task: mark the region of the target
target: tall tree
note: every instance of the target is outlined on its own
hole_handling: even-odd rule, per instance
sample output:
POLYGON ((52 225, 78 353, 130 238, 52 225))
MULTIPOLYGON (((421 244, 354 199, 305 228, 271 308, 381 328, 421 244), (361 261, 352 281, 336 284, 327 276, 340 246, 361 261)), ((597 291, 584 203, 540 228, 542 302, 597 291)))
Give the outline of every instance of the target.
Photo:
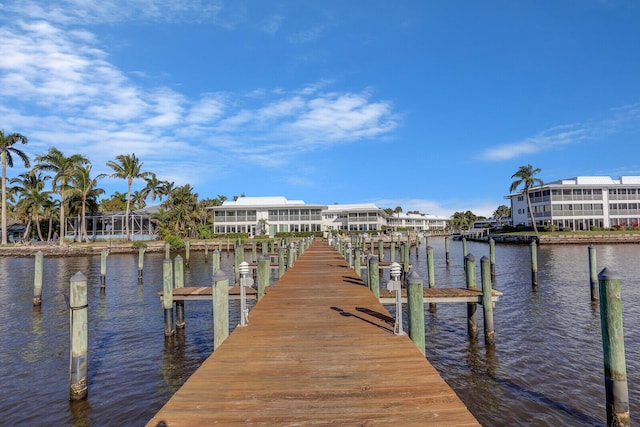
POLYGON ((59 244, 63 246, 66 226, 65 211, 65 198, 70 189, 69 183, 74 172, 79 167, 89 164, 89 160, 84 156, 80 154, 73 154, 69 156, 65 156, 63 152, 52 146, 47 153, 36 157, 36 162, 38 163, 34 169, 54 172, 52 183, 52 190, 60 195, 59 218, 60 222, 59 227, 59 244))
POLYGON ((77 168, 73 173, 71 179, 72 187, 70 191, 70 195, 81 198, 81 206, 80 219, 81 223, 80 228, 80 238, 84 238, 88 244, 89 240, 86 224, 86 213, 88 201, 92 200, 95 202, 98 196, 104 193, 103 189, 97 187, 98 181, 106 176, 106 174, 99 174, 92 178, 91 173, 92 165, 85 165, 77 168))
POLYGON ((110 177, 124 179, 127 181, 127 202, 125 212, 125 227, 127 239, 130 239, 129 215, 131 202, 131 188, 134 179, 151 177, 151 173, 142 171, 143 162, 141 162, 134 154, 118 155, 115 160, 107 161, 107 165, 115 171, 110 177))
POLYGON ((529 192, 532 187, 544 185, 542 180, 534 176, 542 171, 539 167, 534 169, 531 164, 524 166, 520 166, 516 173, 513 174, 511 178, 518 178, 510 185, 510 192, 513 192, 522 186, 522 191, 526 199, 531 220, 536 237, 539 237, 536 223, 529 196, 529 192))
POLYGON ((25 232, 25 237, 29 235, 30 225, 32 221, 35 223, 38 236, 41 241, 44 240, 40 224, 40 216, 45 213, 46 208, 50 202, 50 191, 44 191, 47 182, 51 177, 35 171, 21 174, 17 177, 10 180, 10 184, 18 184, 16 188, 20 195, 19 200, 16 206, 16 210, 27 220, 27 226, 25 232))
POLYGON ((146 186, 142 189, 140 193, 143 198, 150 197, 153 205, 157 197, 162 202, 162 197, 167 195, 167 182, 158 179, 155 173, 149 173, 149 176, 143 179, 146 181, 146 186))
POLYGON ((502 220, 511 216, 511 210, 508 206, 504 205, 499 205, 492 215, 492 218, 496 219, 500 225, 502 224, 502 220))
POLYGON ((2 199, 1 210, 2 219, 1 223, 2 231, 1 245, 6 245, 8 241, 7 224, 7 199, 6 176, 6 170, 7 166, 12 167, 14 163, 13 156, 19 157, 27 168, 30 167, 30 161, 28 155, 13 145, 18 143, 25 144, 29 143, 27 137, 19 133, 14 133, 5 135, 4 130, 0 130, 0 142, 1 164, 2 171, 1 184, 2 199))

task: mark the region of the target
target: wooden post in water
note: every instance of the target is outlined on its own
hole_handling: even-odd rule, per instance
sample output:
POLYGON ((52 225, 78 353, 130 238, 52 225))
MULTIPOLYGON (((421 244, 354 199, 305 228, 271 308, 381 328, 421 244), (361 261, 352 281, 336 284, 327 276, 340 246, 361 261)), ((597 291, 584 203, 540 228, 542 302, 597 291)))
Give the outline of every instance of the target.
MULTIPOLYGON (((434 259, 433 249, 431 246, 427 246, 427 259, 428 281, 428 287, 431 288, 435 287, 434 259)), ((436 303, 429 303, 429 312, 435 313, 437 309, 436 303)))
POLYGON ((450 264, 450 240, 449 236, 446 236, 445 239, 445 258, 446 266, 448 267, 450 264))
POLYGON ((462 244, 463 260, 464 263, 464 257, 466 257, 468 253, 467 248, 467 242, 466 237, 463 237, 462 240, 462 244))
POLYGON ((382 238, 379 238, 378 243, 378 251, 379 261, 382 262, 384 261, 384 242, 382 238))
POLYGON ((170 251, 171 247, 169 242, 165 242, 165 246, 164 244, 165 250, 165 259, 169 259, 170 257, 170 251))
POLYGON ((221 257, 220 250, 216 249, 215 249, 212 254, 212 278, 219 269, 220 271, 220 267, 221 257))
POLYGON ((537 246, 536 241, 532 241, 529 246, 530 246, 531 262, 531 271, 532 289, 537 292, 538 286, 538 282, 537 273, 538 269, 537 260, 537 246))
MULTIPOLYGON (((174 259, 174 288, 184 288, 184 263, 182 258, 179 254, 174 259)), ((183 329, 185 325, 184 312, 184 301, 175 301, 176 317, 176 329, 183 329)))
POLYGON ((590 273, 590 293, 591 301, 593 302, 597 301, 598 295, 598 279, 596 257, 596 249, 592 244, 588 248, 589 271, 590 273))
POLYGON ((100 283, 101 292, 102 294, 105 290, 106 282, 106 262, 108 253, 108 249, 103 249, 101 252, 101 278, 100 283))
POLYGON ((34 285, 34 289, 33 306, 41 306, 42 298, 42 291, 43 269, 43 255, 42 251, 38 251, 35 255, 34 285))
POLYGON ((261 243, 261 251, 263 256, 267 256, 269 252, 269 241, 267 240, 263 240, 261 243))
POLYGON ((174 332, 173 307, 173 272, 171 259, 165 258, 163 262, 163 298, 164 320, 164 333, 165 337, 173 336, 174 332))
POLYGON ((424 306, 423 281, 415 270, 414 268, 407 276, 406 281, 406 287, 408 307, 408 321, 409 335, 411 339, 423 355, 425 355, 425 329, 424 306))
POLYGON ((213 319, 214 341, 214 351, 220 346, 229 335, 229 280, 223 270, 218 270, 213 277, 213 288, 212 292, 213 306, 213 319))
POLYGON ((482 298, 484 325, 484 336, 486 345, 493 345, 495 341, 494 322, 493 313, 492 290, 491 265, 490 260, 485 255, 481 259, 482 298))
POLYGON ((490 257, 490 276, 492 281, 494 281, 496 277, 496 269, 495 248, 495 240, 492 238, 489 239, 490 257))
POLYGON ((185 257, 184 262, 188 268, 189 265, 190 259, 190 240, 186 240, 185 243, 185 257))
MULTIPOLYGON (((477 314, 477 302, 467 303, 467 313, 468 335, 472 340, 476 340, 478 335, 477 314)), ((465 258, 465 268, 466 284, 468 289, 476 289, 476 271, 475 258, 472 254, 468 254, 465 258)))
POLYGON ((257 243, 255 239, 251 241, 251 253, 252 255, 251 262, 257 262, 257 243))
POLYGON ((143 278, 144 258, 145 248, 141 247, 140 246, 138 253, 138 277, 139 281, 143 278))
POLYGON ((204 243, 204 249, 205 263, 209 262, 208 261, 208 241, 205 240, 204 243))
POLYGON ((617 274, 605 267, 598 275, 600 308, 601 330, 603 344, 607 426, 630 426, 629 400, 625 357, 623 319, 621 296, 621 282, 617 274))
POLYGON ((257 274, 257 301, 260 301, 265 294, 266 289, 269 285, 270 267, 270 258, 264 255, 259 257, 257 261, 258 265, 257 274))
POLYGON ((73 401, 85 399, 88 393, 88 360, 87 356, 88 348, 88 316, 87 279, 85 275, 78 271, 70 280, 70 297, 69 299, 71 339, 70 362, 70 377, 69 400, 73 401))

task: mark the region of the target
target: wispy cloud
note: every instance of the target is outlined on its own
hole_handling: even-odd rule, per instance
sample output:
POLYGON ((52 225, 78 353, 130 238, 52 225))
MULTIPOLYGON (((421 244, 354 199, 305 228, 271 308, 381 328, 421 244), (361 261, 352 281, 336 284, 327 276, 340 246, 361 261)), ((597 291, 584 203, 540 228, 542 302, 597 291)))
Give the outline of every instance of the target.
POLYGON ((484 160, 508 160, 522 155, 535 153, 547 150, 552 149, 558 146, 576 143, 591 138, 593 134, 593 129, 580 125, 565 125, 552 128, 532 137, 519 141, 490 148, 481 153, 479 157, 484 160))
MULTIPOLYGON (((332 80, 323 79, 295 88, 256 88, 237 93, 204 93, 191 97, 166 86, 144 86, 150 79, 141 78, 139 83, 133 81, 110 61, 107 49, 96 35, 86 30, 67 27, 61 18, 57 23, 40 20, 17 20, 10 26, 0 27, 0 100, 0 114, 3 118, 3 126, 29 134, 31 147, 41 152, 53 145, 66 152, 83 152, 96 164, 102 164, 119 154, 133 152, 172 176, 183 176, 182 168, 167 158, 167 150, 178 152, 183 162, 203 163, 207 161, 207 149, 216 148, 218 161, 232 164, 241 157, 243 161, 269 167, 281 167, 305 152, 328 149, 339 144, 356 143, 391 134, 398 126, 398 116, 391 101, 374 99, 373 91, 367 87, 360 92, 331 92, 332 80)), ((95 5, 84 13, 98 15, 106 11, 95 5)), ((40 13, 34 2, 29 4, 33 15, 40 13)), ((157 8, 157 3, 150 2, 149 9, 157 8)), ((76 3, 68 1, 61 4, 68 6, 76 3)))

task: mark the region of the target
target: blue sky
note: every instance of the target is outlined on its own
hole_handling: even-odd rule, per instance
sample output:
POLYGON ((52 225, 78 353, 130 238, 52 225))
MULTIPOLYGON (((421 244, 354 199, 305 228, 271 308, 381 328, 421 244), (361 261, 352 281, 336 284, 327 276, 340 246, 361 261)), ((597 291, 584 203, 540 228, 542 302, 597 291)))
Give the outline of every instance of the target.
MULTIPOLYGON (((92 161, 94 173, 111 172, 104 164, 119 154, 133 153, 161 179, 192 185, 201 198, 221 195, 280 196, 312 203, 366 203, 445 216, 468 210, 487 217, 505 201, 514 171, 526 163, 543 169, 539 177, 546 182, 581 175, 640 175, 640 3, 632 0, 430 1, 179 0, 54 1, 0 0, 0 128, 29 137, 25 151, 34 157, 54 146, 67 154, 82 153, 92 161)), ((109 193, 126 191, 126 182, 107 178, 99 184, 109 193)), ((17 166, 9 170, 10 177, 23 171, 17 166)))

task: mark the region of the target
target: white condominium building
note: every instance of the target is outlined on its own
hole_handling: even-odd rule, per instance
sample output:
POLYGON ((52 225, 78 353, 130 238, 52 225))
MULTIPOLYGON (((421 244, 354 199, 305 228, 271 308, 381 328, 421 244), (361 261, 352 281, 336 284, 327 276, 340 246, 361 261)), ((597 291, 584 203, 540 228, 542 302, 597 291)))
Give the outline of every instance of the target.
MULTIPOLYGON (((640 221, 640 176, 623 176, 618 179, 614 179, 607 176, 580 176, 572 178, 559 180, 529 189, 529 197, 537 226, 548 226, 553 225, 559 230, 565 229, 578 230, 589 230, 595 227, 602 228, 637 226, 640 221)), ((523 192, 518 192, 504 197, 511 200, 511 211, 513 225, 532 225, 526 199, 523 192)))

